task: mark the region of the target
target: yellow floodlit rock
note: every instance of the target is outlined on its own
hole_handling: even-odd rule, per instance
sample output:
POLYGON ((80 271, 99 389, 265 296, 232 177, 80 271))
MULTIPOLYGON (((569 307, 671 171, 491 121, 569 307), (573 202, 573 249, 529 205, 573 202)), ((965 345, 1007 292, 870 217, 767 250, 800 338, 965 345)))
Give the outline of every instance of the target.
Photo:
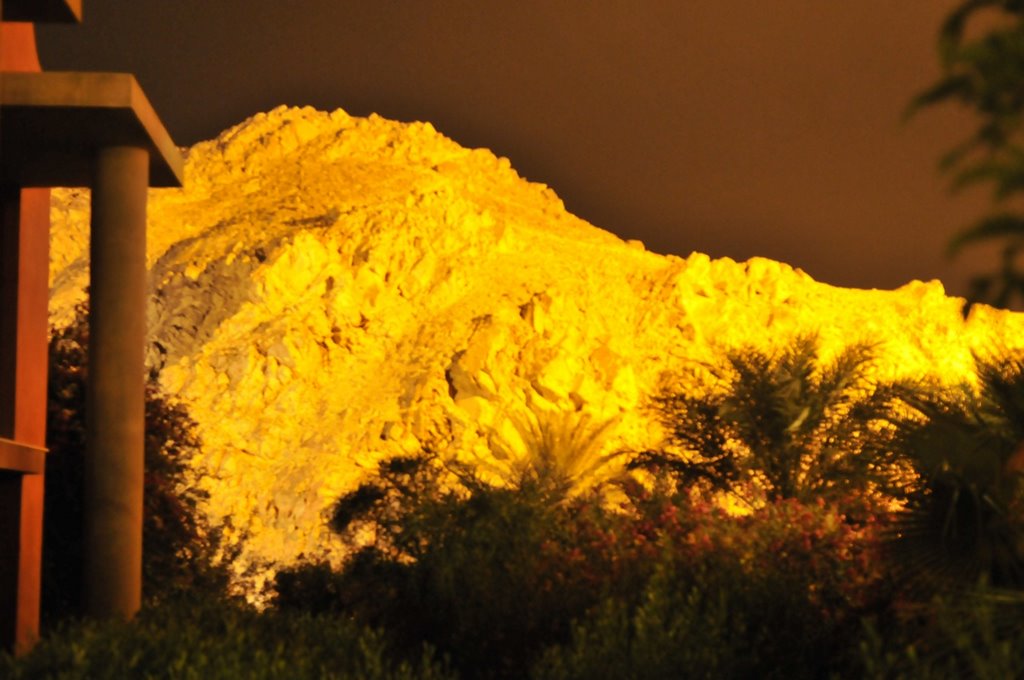
MULTIPOLYGON (((806 332, 818 332, 826 355, 857 339, 879 343, 879 378, 930 374, 952 382, 968 377, 971 350, 997 342, 1012 346, 1024 342, 1024 317, 979 306, 966 323, 960 316, 961 300, 946 297, 940 283, 912 283, 896 291, 846 290, 822 284, 786 265, 761 258, 739 263, 695 253, 686 258, 654 254, 572 216, 550 188, 520 179, 509 163, 485 150, 465 150, 429 125, 281 107, 259 115, 188 151, 185 189, 150 191, 148 261, 152 274, 148 360, 166 390, 186 402, 206 447, 194 466, 210 496, 206 510, 215 522, 229 517, 245 547, 235 569, 257 587, 267 565, 339 555, 322 520, 324 510, 384 456, 415 451, 425 442, 450 441, 453 453, 486 456, 496 432, 510 440, 508 414, 576 414, 573 422, 616 423, 602 437, 607 450, 650 448, 661 436, 640 407, 665 376, 738 344, 774 345, 806 332)), ((56 191, 53 208, 51 324, 68 323, 87 280, 88 199, 82 191, 56 191)))

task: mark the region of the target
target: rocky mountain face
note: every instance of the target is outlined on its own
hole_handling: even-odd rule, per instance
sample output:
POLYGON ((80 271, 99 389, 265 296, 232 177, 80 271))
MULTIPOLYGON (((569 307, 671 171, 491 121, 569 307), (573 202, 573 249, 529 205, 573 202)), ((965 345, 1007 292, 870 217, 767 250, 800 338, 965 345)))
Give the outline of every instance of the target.
MULTIPOLYGON (((245 540, 235 568, 254 589, 274 566, 302 558, 339 557, 323 522, 323 512, 383 457, 441 444, 452 454, 487 461, 497 442, 514 455, 525 448, 515 423, 553 418, 572 423, 608 423, 606 449, 642 449, 657 444, 661 434, 643 407, 661 383, 728 347, 744 344, 774 346, 806 333, 818 333, 826 354, 857 340, 878 343, 878 377, 934 375, 950 382, 970 378, 972 350, 1024 344, 1024 317, 979 306, 964 322, 959 299, 946 297, 940 282, 914 282, 892 292, 829 287, 784 264, 762 259, 739 263, 695 253, 686 258, 655 254, 573 217, 550 188, 521 179, 503 157, 458 146, 428 125, 281 107, 259 115, 188 151, 185 189, 150 191, 148 261, 151 272, 148 363, 166 391, 184 401, 197 423, 205 448, 194 464, 197 482, 211 494, 206 510, 215 523, 230 519, 229 539, 245 540)), ((88 194, 64 189, 53 198, 51 325, 69 323, 88 279, 88 194)))

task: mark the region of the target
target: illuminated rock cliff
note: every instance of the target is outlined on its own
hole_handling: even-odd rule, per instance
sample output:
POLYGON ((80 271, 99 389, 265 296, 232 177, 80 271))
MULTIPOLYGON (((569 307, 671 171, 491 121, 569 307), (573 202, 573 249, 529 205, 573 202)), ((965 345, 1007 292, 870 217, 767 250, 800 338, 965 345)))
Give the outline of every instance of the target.
MULTIPOLYGON (((782 263, 759 259, 741 263, 694 254, 686 258, 653 254, 569 215, 551 189, 522 180, 504 160, 485 150, 466 150, 426 125, 283 108, 257 116, 188 152, 185 190, 150 191, 148 261, 153 275, 148 360, 166 390, 188 404, 206 448, 194 467, 211 496, 207 510, 215 521, 230 517, 235 536, 248 535, 236 567, 259 582, 263 564, 333 554, 321 513, 383 456, 418 450, 423 442, 451 442, 451 451, 486 457, 492 440, 516 443, 512 421, 529 413, 551 413, 614 423, 605 446, 639 449, 656 443, 660 435, 640 408, 662 378, 731 345, 781 343, 799 333, 818 332, 827 352, 856 339, 879 343, 881 377, 932 374, 954 381, 967 375, 971 348, 1024 343, 1024 317, 978 307, 966 324, 960 317, 961 300, 946 297, 940 283, 912 283, 896 291, 847 290, 824 285, 782 263)), ((55 192, 53 215, 51 324, 68 323, 87 279, 88 196, 80 191, 55 192)))

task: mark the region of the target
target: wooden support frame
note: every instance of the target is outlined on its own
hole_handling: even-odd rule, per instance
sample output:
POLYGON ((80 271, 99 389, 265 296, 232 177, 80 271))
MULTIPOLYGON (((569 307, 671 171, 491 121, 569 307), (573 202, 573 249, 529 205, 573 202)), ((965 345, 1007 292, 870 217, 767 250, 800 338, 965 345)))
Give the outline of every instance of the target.
MULTIPOLYGON (((90 329, 99 353, 90 346, 90 413, 88 425, 87 502, 95 516, 86 516, 86 553, 103 556, 104 562, 87 565, 86 597, 89 613, 101 617, 132 617, 141 601, 141 541, 145 310, 145 207, 147 186, 182 186, 183 159, 133 77, 127 74, 40 73, 31 23, 0 24, 0 313, 0 646, 21 653, 28 650, 38 636, 45 458, 49 209, 49 186, 87 186, 93 189, 92 287, 108 291, 90 303, 90 329), (130 279, 130 290, 119 290, 113 283, 130 279)), ((0 0, 0 15, 5 19, 78 21, 82 0, 0 0)))

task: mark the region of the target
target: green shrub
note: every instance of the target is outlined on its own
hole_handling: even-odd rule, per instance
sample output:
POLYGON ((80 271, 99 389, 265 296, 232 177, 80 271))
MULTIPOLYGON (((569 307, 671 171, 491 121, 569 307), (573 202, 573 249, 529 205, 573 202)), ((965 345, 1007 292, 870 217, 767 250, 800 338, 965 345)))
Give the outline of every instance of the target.
POLYGON ((746 657, 760 673, 777 665, 801 677, 798 667, 821 669, 855 656, 861 615, 875 612, 886 603, 876 552, 877 524, 865 511, 856 525, 833 506, 789 500, 769 504, 749 517, 733 517, 706 502, 693 502, 678 489, 622 484, 627 502, 614 509, 595 496, 551 497, 540 487, 494 488, 428 455, 383 461, 377 478, 338 500, 332 526, 356 551, 339 572, 322 563, 288 570, 278 575, 278 607, 331 612, 391 631, 402 649, 413 650, 425 640, 451 658, 454 667, 467 677, 522 677, 547 646, 568 644, 576 620, 575 641, 548 670, 582 664, 578 677, 610 668, 652 668, 650 678, 669 668, 703 665, 709 677, 746 657), (675 637, 687 638, 692 648, 676 646, 675 637), (718 616, 721 632, 708 622, 718 616), (592 614, 604 602, 601 617, 592 614))
POLYGON ((638 606, 632 609, 617 601, 609 601, 589 620, 577 626, 570 647, 550 649, 533 670, 532 677, 556 680, 575 678, 619 678, 654 679, 679 677, 692 678, 715 678, 765 677, 755 671, 768 669, 755 663, 758 650, 748 646, 756 636, 747 618, 752 602, 735 602, 735 595, 740 589, 734 584, 723 590, 721 581, 711 585, 709 577, 691 573, 682 576, 666 566, 651 580, 638 606))
POLYGON ((445 464, 429 453, 418 457, 389 459, 380 464, 377 478, 338 500, 331 524, 354 551, 340 573, 324 565, 308 565, 284 571, 277 578, 277 607, 343 613, 369 625, 385 627, 407 649, 427 641, 451 658, 455 667, 467 676, 522 677, 532 658, 547 644, 567 640, 571 622, 631 579, 639 590, 648 561, 657 540, 628 529, 626 516, 608 512, 594 496, 582 495, 569 499, 548 485, 525 482, 517 488, 492 487, 465 470, 445 464))
POLYGON ((948 678, 985 679, 1024 678, 1024 597, 1020 592, 991 590, 983 586, 952 596, 945 596, 913 609, 897 621, 880 624, 873 621, 866 624, 860 651, 861 670, 857 677, 880 679, 944 679, 948 678))
POLYGON ((135 678, 228 679, 314 678, 387 679, 438 679, 451 677, 426 648, 421 648, 419 658, 413 663, 395 661, 382 635, 338 618, 275 612, 262 614, 237 603, 188 601, 170 602, 142 610, 133 623, 118 622, 65 624, 56 633, 43 639, 28 656, 15 660, 0 653, 0 676, 17 680, 54 678, 92 680, 135 678))
POLYGON ((856 664, 861 617, 878 612, 887 602, 882 575, 877 569, 875 526, 852 527, 840 514, 822 504, 806 505, 789 501, 769 505, 750 517, 732 517, 703 504, 687 510, 686 531, 666 546, 655 572, 634 604, 619 597, 607 599, 597 613, 576 624, 570 645, 548 649, 533 671, 538 678, 771 678, 814 678, 842 672, 856 664))
POLYGON ((698 566, 667 565, 651 580, 638 607, 632 610, 610 602, 596 619, 578 626, 571 646, 563 650, 551 650, 538 666, 534 674, 541 678, 774 678, 809 678, 826 676, 841 655, 844 640, 832 622, 807 599, 807 584, 776 569, 766 568, 762 574, 750 573, 731 561, 717 560, 698 566))
MULTIPOLYGON (((206 526, 197 508, 203 497, 199 490, 184 485, 188 459, 194 455, 200 444, 194 432, 195 425, 182 406, 161 395, 153 380, 146 387, 145 410, 145 455, 143 587, 145 600, 152 602, 183 592, 201 591, 210 595, 222 595, 227 588, 227 571, 215 564, 217 533, 206 526)), ((52 335, 50 342, 47 429, 48 454, 46 472, 42 612, 46 625, 80 612, 82 569, 82 516, 85 438, 85 395, 88 330, 84 310, 80 310, 74 323, 52 335)))

